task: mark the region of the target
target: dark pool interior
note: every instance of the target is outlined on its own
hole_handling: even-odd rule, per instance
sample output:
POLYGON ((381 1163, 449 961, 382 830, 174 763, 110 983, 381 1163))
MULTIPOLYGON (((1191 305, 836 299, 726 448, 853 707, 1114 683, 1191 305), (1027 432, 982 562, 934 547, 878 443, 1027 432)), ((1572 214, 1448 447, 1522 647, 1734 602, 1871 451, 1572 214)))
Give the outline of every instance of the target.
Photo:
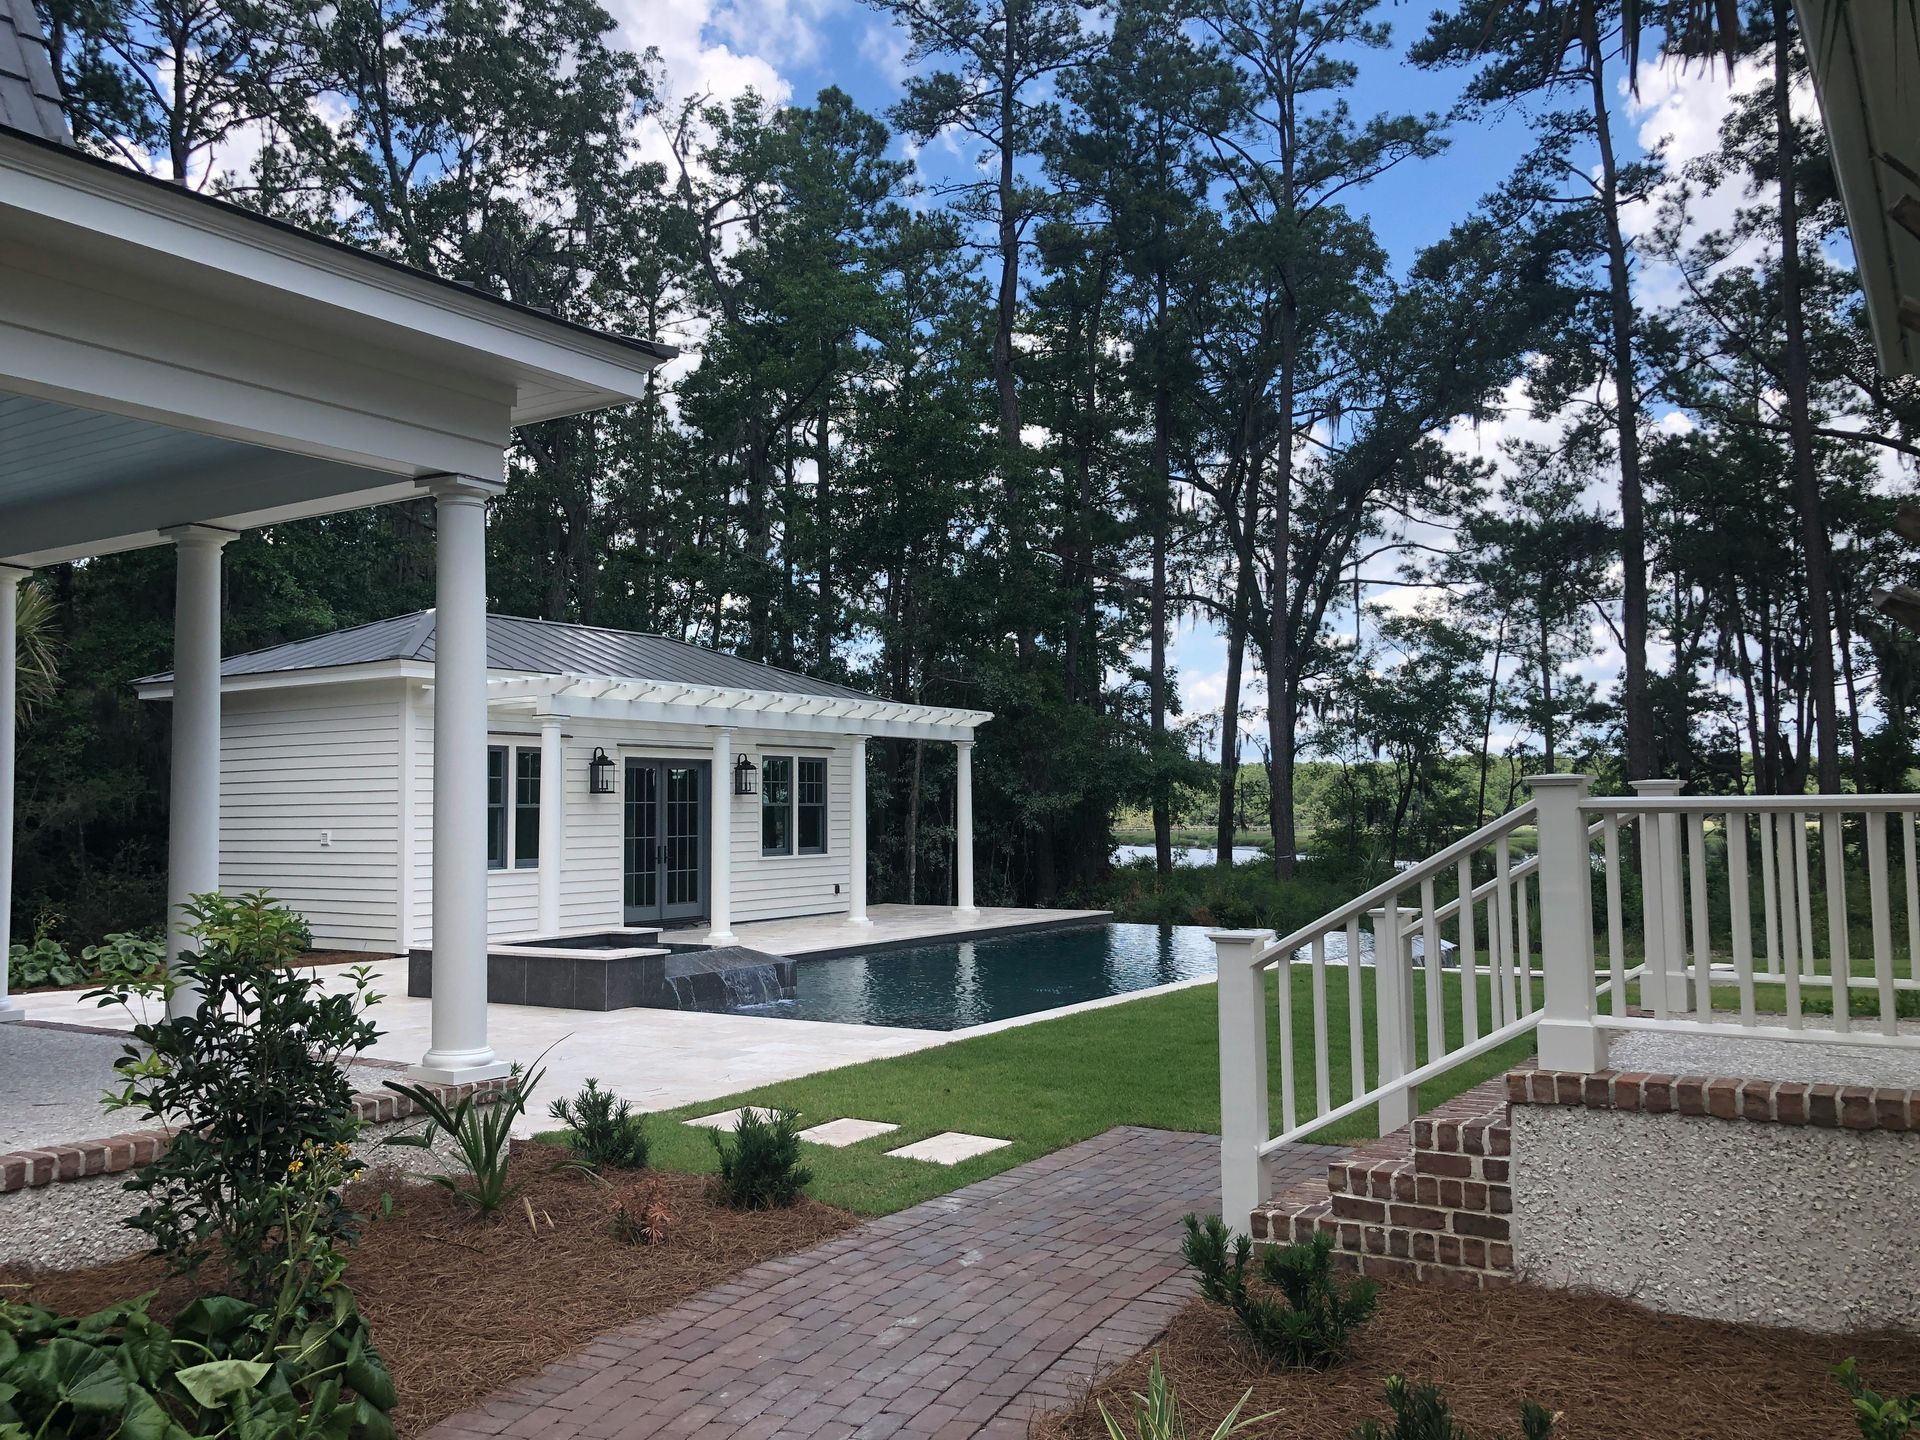
POLYGON ((794 998, 765 1004, 733 1007, 737 1014, 939 1030, 951 1030, 1215 974, 1215 950, 1203 927, 1106 924, 1021 933, 1000 938, 938 943, 861 954, 798 960, 794 998))

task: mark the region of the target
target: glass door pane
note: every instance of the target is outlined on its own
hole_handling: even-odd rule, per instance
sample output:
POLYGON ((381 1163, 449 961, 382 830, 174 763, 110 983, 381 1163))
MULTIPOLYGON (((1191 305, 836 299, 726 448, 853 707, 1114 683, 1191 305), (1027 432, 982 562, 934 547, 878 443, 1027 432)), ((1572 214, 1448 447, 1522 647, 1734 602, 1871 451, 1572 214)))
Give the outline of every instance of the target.
POLYGON ((624 900, 628 924, 659 918, 659 768, 651 762, 628 761, 625 767, 624 816, 624 900))
POLYGON ((670 916, 698 914, 703 900, 704 840, 704 768, 697 763, 666 763, 665 768, 665 913, 670 916))

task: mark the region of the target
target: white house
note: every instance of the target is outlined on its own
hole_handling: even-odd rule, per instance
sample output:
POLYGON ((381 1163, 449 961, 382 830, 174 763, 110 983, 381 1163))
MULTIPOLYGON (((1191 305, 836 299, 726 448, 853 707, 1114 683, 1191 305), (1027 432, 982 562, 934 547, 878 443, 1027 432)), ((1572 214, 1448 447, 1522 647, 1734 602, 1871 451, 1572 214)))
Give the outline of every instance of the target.
MULTIPOLYGON (((872 736, 953 742, 959 749, 958 907, 972 911, 970 744, 986 713, 888 702, 821 680, 653 635, 492 615, 487 620, 485 820, 488 940, 501 941, 638 926, 707 926, 710 940, 724 944, 734 922, 835 914, 866 924, 865 747, 872 736)), ((432 943, 435 674, 436 612, 427 610, 229 658, 221 665, 220 885, 229 891, 263 887, 306 915, 317 946, 392 954, 432 943)), ((143 699, 171 698, 171 675, 136 682, 143 699)))

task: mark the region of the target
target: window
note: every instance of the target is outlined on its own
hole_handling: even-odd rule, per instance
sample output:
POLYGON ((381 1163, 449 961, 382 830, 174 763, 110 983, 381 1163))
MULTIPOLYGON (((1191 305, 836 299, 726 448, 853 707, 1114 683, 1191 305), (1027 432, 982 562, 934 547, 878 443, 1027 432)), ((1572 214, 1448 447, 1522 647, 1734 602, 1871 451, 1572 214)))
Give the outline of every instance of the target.
POLYGON ((539 862, 540 752, 537 747, 500 746, 489 746, 487 754, 487 862, 489 869, 536 868, 539 862))
POLYGON ((538 749, 523 747, 516 750, 515 787, 515 832, 514 863, 516 868, 536 868, 539 862, 539 817, 541 778, 541 754, 538 749))
POLYGON ((792 757, 763 756, 761 781, 762 841, 762 855, 787 855, 792 853, 792 757))
POLYGON ((825 855, 827 848, 827 760, 823 757, 802 757, 797 763, 796 802, 797 851, 802 854, 825 855))
POLYGON ((490 869, 505 869, 508 847, 508 811, 506 785, 507 747, 493 746, 487 750, 487 864, 490 869))

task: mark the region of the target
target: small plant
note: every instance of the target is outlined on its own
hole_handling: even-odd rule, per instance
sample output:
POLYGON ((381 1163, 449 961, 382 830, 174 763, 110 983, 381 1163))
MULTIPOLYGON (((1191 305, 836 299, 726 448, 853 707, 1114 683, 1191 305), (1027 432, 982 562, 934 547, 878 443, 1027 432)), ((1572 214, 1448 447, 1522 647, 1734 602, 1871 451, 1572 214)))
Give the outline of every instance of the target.
POLYGON ((1189 1214, 1182 1253, 1198 1274, 1203 1297, 1232 1311, 1240 1327, 1263 1356, 1289 1368, 1326 1368, 1346 1358, 1353 1330, 1371 1316, 1377 1303, 1377 1285, 1361 1279, 1343 1285, 1333 1273, 1331 1236, 1319 1235, 1297 1245, 1264 1248, 1261 1255, 1261 1275, 1267 1284, 1280 1291, 1286 1303, 1252 1292, 1246 1280, 1253 1244, 1246 1235, 1233 1236, 1221 1219, 1209 1216, 1204 1223, 1189 1214))
POLYGON ((674 1221, 660 1182, 656 1177, 641 1184, 630 1185, 616 1193, 611 1212, 611 1227, 615 1237, 628 1244, 652 1246, 665 1243, 674 1221))
MULTIPOLYGON (((1410 1386, 1403 1376, 1393 1375, 1386 1382, 1386 1400, 1394 1418, 1391 1427, 1383 1428, 1377 1420, 1369 1420, 1353 1431, 1354 1440, 1476 1440, 1472 1434, 1453 1421, 1449 1408, 1436 1386, 1410 1386)), ((1549 1440, 1560 1416, 1529 1400, 1521 1406, 1521 1440, 1549 1440)))
MULTIPOLYGON (((1156 1351, 1151 1362, 1146 1393, 1134 1393, 1132 1436, 1101 1404, 1099 1409, 1109 1440, 1185 1440, 1187 1431, 1180 1405, 1164 1375, 1159 1355, 1156 1351)), ((1278 1411, 1242 1420, 1238 1417, 1253 1393, 1250 1387, 1213 1431, 1209 1440, 1222 1440, 1274 1417, 1278 1411)))
POLYGON ((41 986, 70 986, 82 983, 88 978, 84 966, 73 958, 57 940, 47 935, 37 935, 31 944, 15 943, 10 948, 8 962, 9 987, 22 988, 41 986))
POLYGON ((1903 1440, 1920 1428, 1920 1394, 1899 1398, 1882 1397, 1867 1386, 1858 1373, 1856 1362, 1851 1356, 1835 1367, 1834 1374, 1851 1398, 1859 1431, 1864 1440, 1903 1440))
POLYGON ((165 961, 164 940, 157 933, 117 932, 105 935, 100 943, 83 949, 82 958, 90 978, 110 982, 145 978, 154 974, 165 961))
POLYGON ((431 1149, 437 1134, 447 1135, 471 1185, 463 1187, 454 1176, 436 1174, 429 1178, 470 1204, 481 1216, 496 1216, 519 1189, 510 1176, 511 1132, 545 1073, 538 1060, 533 1071, 525 1076, 516 1064, 506 1085, 495 1093, 469 1092, 450 1107, 432 1087, 390 1080, 385 1087, 413 1102, 427 1119, 422 1133, 395 1135, 384 1142, 391 1146, 431 1149))
POLYGON ((629 1102, 599 1088, 596 1079, 589 1077, 575 1099, 557 1098, 550 1104, 549 1115, 570 1129, 569 1147, 577 1162, 587 1168, 645 1169, 650 1146, 643 1116, 633 1112, 629 1102))
MULTIPOLYGON (((144 1198, 143 1209, 126 1223, 149 1236, 155 1252, 176 1272, 192 1274, 217 1250, 225 1260, 228 1284, 246 1300, 266 1304, 277 1291, 286 1238, 286 1179, 309 1148, 351 1144, 359 1131, 341 1058, 365 1051, 378 1036, 364 1012, 378 1000, 365 967, 349 970, 350 989, 330 994, 312 972, 289 967, 305 924, 261 891, 232 898, 213 893, 195 896, 187 908, 191 948, 180 956, 176 969, 122 980, 90 994, 100 1004, 133 1008, 135 998, 165 1018, 138 1022, 116 1068, 125 1085, 105 1101, 109 1109, 131 1109, 150 1125, 173 1131, 172 1144, 157 1160, 137 1170, 124 1188, 144 1198), (166 1017, 164 1003, 186 990, 199 996, 190 1013, 166 1017)), ((354 1240, 358 1223, 341 1202, 336 1184, 314 1222, 328 1243, 354 1240)))
POLYGON ((760 1110, 750 1106, 743 1110, 735 1127, 731 1148, 720 1131, 710 1132, 719 1158, 718 1194, 725 1204, 739 1209, 769 1209, 793 1205, 813 1178, 810 1169, 801 1164, 797 1112, 785 1109, 769 1120, 760 1110))

